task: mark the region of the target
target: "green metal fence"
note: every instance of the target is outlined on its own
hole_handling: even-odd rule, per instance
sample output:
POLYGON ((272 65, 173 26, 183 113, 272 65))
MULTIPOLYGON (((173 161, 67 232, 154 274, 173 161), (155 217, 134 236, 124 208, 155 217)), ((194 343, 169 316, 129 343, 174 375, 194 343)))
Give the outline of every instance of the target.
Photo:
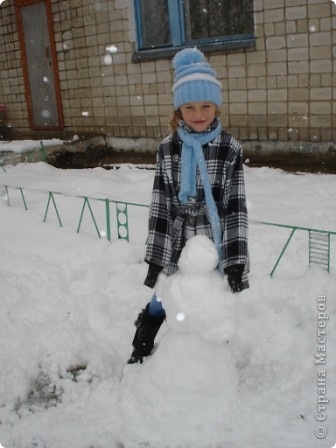
MULTIPOLYGON (((129 241, 129 229, 128 208, 129 206, 144 207, 148 208, 147 205, 129 202, 118 201, 106 198, 105 199, 97 198, 91 198, 87 196, 77 196, 75 197, 83 200, 82 206, 77 228, 77 233, 79 233, 81 228, 85 211, 88 210, 90 216, 98 237, 101 238, 101 234, 98 227, 90 201, 97 201, 105 203, 105 211, 106 233, 107 239, 111 242, 111 204, 115 205, 116 220, 117 226, 117 233, 118 239, 125 239, 129 241)), ((59 224, 62 228, 62 223, 59 211, 55 199, 55 195, 60 195, 64 197, 70 197, 63 194, 49 191, 48 194, 48 200, 45 211, 43 221, 46 222, 49 211, 50 204, 52 204, 57 216, 59 224)))
POLYGON ((308 265, 316 264, 320 266, 329 273, 330 271, 331 249, 330 241, 331 239, 331 235, 336 235, 336 232, 332 231, 311 228, 307 227, 286 225, 284 224, 274 223, 262 221, 251 221, 257 224, 290 229, 291 231, 289 236, 281 250, 281 251, 269 275, 272 277, 287 249, 294 235, 298 231, 305 231, 308 235, 308 251, 309 255, 308 260, 308 265))
MULTIPOLYGON (((148 205, 130 202, 120 201, 108 198, 99 198, 77 195, 79 196, 71 196, 63 193, 50 191, 44 192, 38 191, 38 193, 47 194, 47 199, 44 213, 43 222, 46 222, 51 210, 55 211, 59 225, 63 228, 63 223, 56 197, 60 196, 64 198, 75 198, 81 200, 82 204, 79 218, 77 226, 77 233, 79 233, 82 226, 83 220, 85 213, 89 215, 95 230, 98 238, 101 238, 101 233, 97 224, 97 220, 92 209, 91 202, 97 201, 105 204, 105 214, 106 236, 110 242, 112 238, 112 234, 111 205, 114 205, 115 209, 116 222, 117 226, 117 235, 118 239, 124 239, 129 241, 129 223, 128 210, 130 206, 144 208, 148 208, 148 205)), ((23 187, 15 187, 6 185, 2 185, 2 187, 5 192, 7 199, 7 205, 11 206, 10 190, 16 190, 20 192, 20 196, 25 210, 28 210, 28 204, 23 187)))
MULTIPOLYGON (((105 215, 106 237, 110 242, 112 238, 112 233, 111 206, 115 206, 115 211, 117 234, 117 238, 129 241, 129 215, 128 211, 131 206, 144 208, 148 208, 148 205, 130 202, 115 200, 108 198, 97 198, 85 196, 71 196, 63 193, 50 191, 46 192, 37 191, 38 193, 47 194, 47 199, 44 213, 43 222, 46 222, 51 209, 55 211, 59 225, 62 228, 63 224, 56 197, 75 198, 82 201, 81 209, 77 227, 77 233, 79 233, 82 225, 84 214, 88 214, 91 220, 98 238, 102 237, 91 204, 94 201, 104 202, 105 206, 105 215)), ((295 234, 299 231, 307 232, 308 238, 308 251, 309 255, 308 260, 309 265, 316 264, 320 266, 328 272, 330 272, 331 256, 331 236, 336 235, 336 232, 306 227, 289 225, 263 221, 257 221, 251 220, 250 222, 254 224, 270 226, 291 230, 289 236, 285 242, 275 263, 270 273, 271 278, 278 266, 295 234)), ((1 186, 7 197, 7 205, 11 206, 10 194, 10 190, 18 190, 24 207, 28 211, 28 205, 24 191, 25 188, 3 185, 1 186)))

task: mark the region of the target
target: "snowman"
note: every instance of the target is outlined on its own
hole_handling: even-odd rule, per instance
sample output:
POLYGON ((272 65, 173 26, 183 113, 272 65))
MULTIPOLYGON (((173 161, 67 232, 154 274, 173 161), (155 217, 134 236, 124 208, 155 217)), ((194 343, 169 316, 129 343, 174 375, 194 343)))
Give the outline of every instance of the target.
POLYGON ((161 436, 162 426, 174 428, 171 443, 176 439, 176 444, 189 443, 188 436, 196 430, 200 438, 209 441, 218 442, 224 429, 231 429, 230 417, 234 403, 237 398, 238 376, 235 360, 230 347, 230 339, 234 336, 236 316, 236 299, 229 289, 222 274, 216 269, 218 262, 216 247, 206 236, 199 235, 188 240, 180 256, 178 272, 170 277, 161 274, 156 289, 156 294, 161 300, 166 312, 166 329, 153 355, 145 359, 144 364, 126 370, 122 402, 129 429, 138 440, 144 434, 151 437, 151 443, 158 444, 161 436))

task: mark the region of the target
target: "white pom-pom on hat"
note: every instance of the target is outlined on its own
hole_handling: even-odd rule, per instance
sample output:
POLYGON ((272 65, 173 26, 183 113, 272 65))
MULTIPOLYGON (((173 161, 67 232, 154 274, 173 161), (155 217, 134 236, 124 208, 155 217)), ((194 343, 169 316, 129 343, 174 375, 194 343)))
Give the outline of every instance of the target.
POLYGON ((196 48, 186 48, 177 53, 173 59, 172 63, 175 70, 179 69, 180 67, 185 65, 194 63, 205 62, 205 58, 203 53, 196 48))

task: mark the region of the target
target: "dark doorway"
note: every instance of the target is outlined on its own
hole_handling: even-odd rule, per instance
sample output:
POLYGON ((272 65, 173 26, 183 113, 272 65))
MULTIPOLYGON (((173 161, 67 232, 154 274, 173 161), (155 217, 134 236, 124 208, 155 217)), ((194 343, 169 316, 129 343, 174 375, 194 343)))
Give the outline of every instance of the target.
POLYGON ((16 0, 16 7, 18 27, 21 45, 27 102, 30 123, 30 127, 37 130, 46 129, 54 130, 62 128, 63 122, 58 74, 56 55, 53 32, 51 11, 49 0, 37 1, 39 0, 16 0))

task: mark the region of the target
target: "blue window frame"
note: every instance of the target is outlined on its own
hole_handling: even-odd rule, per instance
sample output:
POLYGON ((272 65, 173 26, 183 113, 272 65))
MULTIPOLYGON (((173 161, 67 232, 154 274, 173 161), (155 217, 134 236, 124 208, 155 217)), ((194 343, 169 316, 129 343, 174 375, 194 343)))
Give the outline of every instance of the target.
POLYGON ((233 48, 253 47, 255 41, 254 32, 254 23, 253 0, 134 0, 137 38, 137 50, 133 57, 133 61, 148 59, 154 59, 173 54, 182 47, 194 45, 209 51, 227 50, 233 48))

